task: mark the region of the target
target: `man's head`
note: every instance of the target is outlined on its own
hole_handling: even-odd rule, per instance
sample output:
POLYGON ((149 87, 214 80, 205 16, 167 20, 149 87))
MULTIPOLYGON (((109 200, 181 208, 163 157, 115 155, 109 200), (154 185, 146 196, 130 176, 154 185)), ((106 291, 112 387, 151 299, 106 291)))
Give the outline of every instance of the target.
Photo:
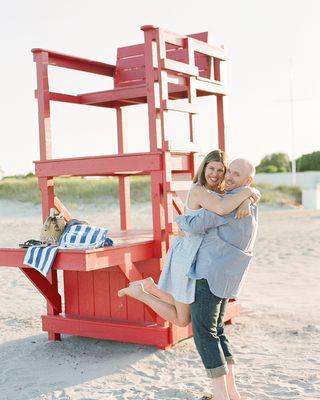
POLYGON ((248 160, 239 158, 232 161, 229 165, 226 172, 225 177, 225 186, 226 190, 231 190, 241 186, 247 186, 251 184, 253 180, 255 173, 255 167, 248 160))

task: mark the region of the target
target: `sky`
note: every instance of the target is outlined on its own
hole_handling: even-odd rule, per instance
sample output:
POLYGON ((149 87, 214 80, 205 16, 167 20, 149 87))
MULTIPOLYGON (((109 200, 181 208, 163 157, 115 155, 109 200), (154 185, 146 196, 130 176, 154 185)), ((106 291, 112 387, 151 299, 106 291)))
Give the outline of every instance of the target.
MULTIPOLYGON (((320 149, 320 53, 319 49, 320 27, 319 21, 320 5, 319 0, 207 0, 195 3, 180 0, 155 2, 144 0, 118 2, 73 0, 34 0, 24 1, 12 0, 1 5, 0 30, 2 54, 0 81, 1 94, 0 101, 0 167, 4 175, 23 174, 35 170, 32 161, 39 159, 37 104, 33 94, 36 84, 36 73, 30 50, 37 47, 115 64, 117 47, 143 42, 142 25, 152 24, 180 34, 210 31, 212 44, 224 44, 228 57, 227 71, 228 93, 226 120, 227 150, 231 158, 245 157, 258 164, 262 157, 273 152, 284 152, 295 157, 320 149), (293 131, 291 127, 290 100, 290 75, 292 71, 293 105, 293 131), (294 150, 291 144, 294 136, 294 150)), ((53 154, 55 158, 116 153, 116 123, 114 110, 51 102, 51 117, 53 154)), ((75 94, 113 88, 110 78, 55 68, 49 68, 50 90, 75 94)), ((134 106, 127 109, 128 151, 147 151, 147 117, 143 106, 134 106)), ((198 123, 202 151, 207 152, 217 147, 214 113, 214 99, 209 98, 200 100, 202 113, 198 123)), ((185 120, 181 114, 169 116, 170 133, 178 141, 182 141, 185 134, 185 120)))

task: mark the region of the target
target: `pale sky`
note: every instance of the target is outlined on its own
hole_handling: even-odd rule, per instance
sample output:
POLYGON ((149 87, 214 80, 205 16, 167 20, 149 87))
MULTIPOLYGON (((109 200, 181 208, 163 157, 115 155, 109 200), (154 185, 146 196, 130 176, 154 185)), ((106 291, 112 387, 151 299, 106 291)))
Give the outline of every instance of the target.
MULTIPOLYGON (((228 70, 227 149, 231 158, 242 156, 250 159, 257 164, 266 153, 281 152, 292 154, 290 119, 290 59, 293 65, 294 114, 295 150, 296 156, 320 149, 320 26, 319 22, 320 4, 319 0, 209 0, 198 2, 163 0, 156 3, 148 0, 113 2, 102 0, 57 0, 53 1, 37 0, 22 1, 12 0, 1 5, 0 28, 2 56, 0 80, 1 95, 0 112, 0 166, 6 175, 34 171, 32 161, 39 158, 38 138, 37 105, 33 95, 36 84, 35 65, 32 60, 31 48, 37 47, 105 62, 115 64, 117 47, 143 42, 142 25, 153 24, 181 34, 209 31, 214 44, 224 44, 229 57, 228 70)), ((111 154, 115 153, 116 141, 114 110, 51 102, 53 149, 54 157, 111 154)), ((110 78, 55 68, 49 71, 51 90, 74 94, 112 88, 110 78)), ((133 107, 128 110, 129 151, 143 151, 147 149, 147 119, 141 107, 133 107)), ((217 147, 214 129, 209 123, 210 112, 213 108, 213 99, 203 101, 203 114, 200 118, 199 126, 203 137, 203 152, 209 151, 217 147)), ((177 120, 170 119, 174 135, 182 134, 184 123, 181 116, 177 120)))

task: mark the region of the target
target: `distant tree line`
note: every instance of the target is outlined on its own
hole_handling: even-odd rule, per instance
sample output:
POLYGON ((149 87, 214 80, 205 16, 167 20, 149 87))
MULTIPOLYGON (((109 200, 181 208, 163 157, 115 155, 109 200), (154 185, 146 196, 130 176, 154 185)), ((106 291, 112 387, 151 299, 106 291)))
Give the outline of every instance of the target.
MULTIPOLYGON (((274 153, 265 156, 260 162, 256 169, 257 173, 262 173, 291 172, 292 168, 291 162, 288 155, 285 153, 274 153)), ((320 171, 320 151, 316 151, 311 153, 303 155, 296 160, 296 169, 298 172, 309 171, 320 171)))

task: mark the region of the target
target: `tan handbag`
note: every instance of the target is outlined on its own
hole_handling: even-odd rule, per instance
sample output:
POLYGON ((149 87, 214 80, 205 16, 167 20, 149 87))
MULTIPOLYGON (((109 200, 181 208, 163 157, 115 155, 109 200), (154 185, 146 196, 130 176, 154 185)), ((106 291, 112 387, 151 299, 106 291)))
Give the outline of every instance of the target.
POLYGON ((40 237, 41 242, 53 245, 57 245, 61 236, 65 229, 66 223, 63 214, 59 213, 53 208, 50 209, 50 214, 47 218, 41 230, 40 237))

